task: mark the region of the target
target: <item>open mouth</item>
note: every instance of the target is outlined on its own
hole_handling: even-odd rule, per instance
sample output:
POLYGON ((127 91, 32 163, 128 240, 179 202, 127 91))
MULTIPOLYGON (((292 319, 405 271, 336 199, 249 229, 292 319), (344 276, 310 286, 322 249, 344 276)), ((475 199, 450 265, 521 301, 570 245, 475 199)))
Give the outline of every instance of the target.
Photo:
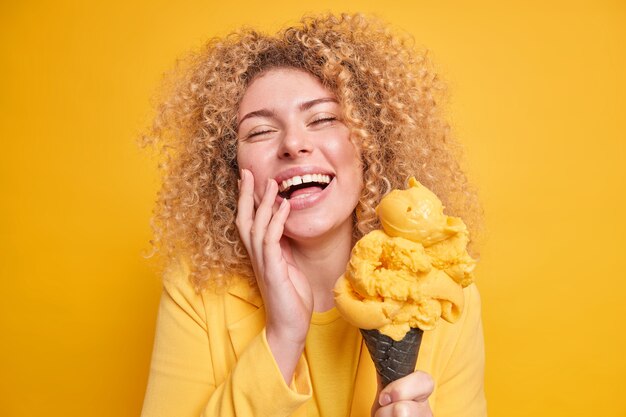
POLYGON ((300 176, 295 176, 283 181, 280 185, 279 190, 279 196, 286 199, 289 199, 301 197, 323 191, 333 179, 332 175, 322 174, 307 174, 300 176))

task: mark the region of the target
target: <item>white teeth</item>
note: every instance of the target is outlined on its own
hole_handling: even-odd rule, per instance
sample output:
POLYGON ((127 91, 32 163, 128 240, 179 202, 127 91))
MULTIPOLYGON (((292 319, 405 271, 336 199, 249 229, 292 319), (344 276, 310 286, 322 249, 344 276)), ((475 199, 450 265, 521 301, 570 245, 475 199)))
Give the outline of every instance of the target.
POLYGON ((279 192, 283 192, 287 190, 294 185, 300 185, 300 184, 313 182, 330 184, 331 178, 329 175, 321 174, 306 174, 302 176, 295 176, 283 181, 282 181, 279 192))

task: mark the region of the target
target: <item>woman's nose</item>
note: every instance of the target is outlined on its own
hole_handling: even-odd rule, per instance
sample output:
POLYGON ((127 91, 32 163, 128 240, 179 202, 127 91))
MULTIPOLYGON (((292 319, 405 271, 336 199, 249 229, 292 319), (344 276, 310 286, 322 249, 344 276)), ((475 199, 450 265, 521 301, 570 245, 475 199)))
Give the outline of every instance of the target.
POLYGON ((312 153, 313 148, 312 143, 307 136, 306 132, 294 130, 285 131, 278 150, 278 156, 281 158, 293 158, 312 153))

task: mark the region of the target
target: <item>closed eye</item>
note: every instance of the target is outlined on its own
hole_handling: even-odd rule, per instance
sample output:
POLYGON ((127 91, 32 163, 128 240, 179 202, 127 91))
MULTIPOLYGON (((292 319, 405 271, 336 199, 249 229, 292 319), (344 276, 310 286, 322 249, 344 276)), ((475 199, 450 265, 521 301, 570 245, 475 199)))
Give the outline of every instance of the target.
POLYGON ((337 120, 337 118, 333 116, 324 116, 326 117, 321 117, 312 121, 310 124, 311 125, 322 125, 327 123, 331 123, 337 120))
POLYGON ((254 131, 248 134, 245 138, 248 139, 259 136, 267 134, 274 132, 274 130, 270 129, 265 129, 267 130, 262 130, 254 131))

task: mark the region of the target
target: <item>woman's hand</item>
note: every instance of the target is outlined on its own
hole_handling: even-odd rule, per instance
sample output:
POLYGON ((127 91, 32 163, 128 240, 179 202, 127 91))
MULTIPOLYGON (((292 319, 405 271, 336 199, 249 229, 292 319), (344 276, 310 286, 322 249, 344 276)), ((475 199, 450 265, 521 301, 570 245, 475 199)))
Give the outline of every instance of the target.
POLYGON ((380 379, 379 382, 379 394, 377 400, 372 407, 372 417, 432 417, 432 412, 429 406, 428 399, 432 393, 434 388, 434 383, 431 377, 426 373, 420 371, 416 371, 411 374, 393 382, 381 390, 380 379))
POLYGON ((254 205, 254 176, 249 170, 243 169, 241 181, 236 222, 239 233, 249 255, 259 288, 265 305, 266 317, 266 334, 269 345, 286 382, 291 380, 297 362, 303 350, 310 323, 313 307, 313 298, 310 285, 306 278, 293 262, 290 246, 283 234, 284 226, 290 211, 289 201, 285 199, 274 214, 273 209, 279 186, 273 179, 268 179, 264 194, 255 212, 254 205))

